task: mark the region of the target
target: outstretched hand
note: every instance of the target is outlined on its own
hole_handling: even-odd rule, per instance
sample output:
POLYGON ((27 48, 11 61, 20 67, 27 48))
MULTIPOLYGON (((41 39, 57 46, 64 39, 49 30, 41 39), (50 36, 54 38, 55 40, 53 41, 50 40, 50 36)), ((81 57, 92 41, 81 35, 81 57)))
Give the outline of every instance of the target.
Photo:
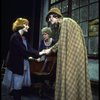
POLYGON ((34 59, 36 60, 34 61, 41 62, 41 58, 36 58, 38 59, 34 59))
POLYGON ((30 60, 34 60, 34 58, 30 56, 30 57, 27 58, 30 60))
POLYGON ((51 51, 50 47, 49 49, 45 49, 40 52, 39 51, 39 55, 45 55, 43 54, 48 55, 51 51))
POLYGON ((40 56, 45 54, 45 51, 43 50, 40 52, 39 53, 40 56))
POLYGON ((50 54, 51 50, 50 47, 49 49, 45 49, 45 53, 46 55, 50 54))

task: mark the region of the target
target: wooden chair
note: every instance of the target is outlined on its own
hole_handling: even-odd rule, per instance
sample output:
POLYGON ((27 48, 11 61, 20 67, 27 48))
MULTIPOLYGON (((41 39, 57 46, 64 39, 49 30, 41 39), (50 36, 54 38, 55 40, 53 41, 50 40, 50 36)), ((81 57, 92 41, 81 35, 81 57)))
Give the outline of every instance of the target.
POLYGON ((56 54, 51 54, 47 56, 45 60, 46 61, 38 62, 34 60, 30 60, 30 69, 31 73, 32 87, 35 88, 40 88, 40 90, 43 89, 41 90, 52 88, 53 84, 54 86, 56 75, 56 57, 57 59, 56 54), (47 80, 48 84, 45 83, 47 80))

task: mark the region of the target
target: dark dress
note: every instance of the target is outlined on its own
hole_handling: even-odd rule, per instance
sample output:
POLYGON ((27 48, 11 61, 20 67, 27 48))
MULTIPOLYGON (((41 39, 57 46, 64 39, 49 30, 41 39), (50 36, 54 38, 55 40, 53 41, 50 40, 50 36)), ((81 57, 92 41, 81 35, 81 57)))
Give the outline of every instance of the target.
POLYGON ((28 57, 32 56, 34 58, 38 58, 39 56, 39 54, 37 50, 33 49, 30 45, 26 39, 27 45, 27 50, 26 47, 23 42, 21 35, 17 32, 16 33, 12 33, 14 34, 12 35, 10 41, 9 52, 7 58, 7 63, 6 64, 8 69, 12 71, 12 72, 16 74, 23 75, 24 65, 24 59, 28 60, 28 57))
MULTIPOLYGON (((5 70, 5 74, 3 79, 2 84, 3 85, 9 89, 10 91, 14 89, 17 90, 23 89, 21 88, 24 86, 31 86, 31 82, 30 71, 30 65, 28 59, 27 60, 25 56, 25 59, 23 56, 23 63, 22 61, 23 65, 24 66, 19 66, 23 68, 23 74, 21 75, 14 72, 14 68, 13 70, 10 65, 10 68, 8 65, 10 61, 10 54, 8 60, 9 62, 7 64, 7 68, 5 70)), ((22 41, 24 45, 26 48, 27 51, 28 49, 28 42, 27 42, 25 37, 24 36, 20 38, 22 38, 22 41)), ((16 59, 16 55, 12 55, 15 57, 16 59)), ((15 47, 15 52, 17 50, 15 47)), ((14 53, 10 51, 9 53, 14 53)), ((16 67, 18 67, 17 65, 16 67)), ((11 51, 11 48, 10 49, 11 51)))
MULTIPOLYGON (((51 47, 57 42, 52 38, 50 38, 51 40, 49 44, 50 45, 46 45, 44 40, 41 40, 39 51, 43 51, 41 50, 46 49, 51 47)), ((45 61, 45 66, 46 66, 44 70, 46 72, 48 72, 48 65, 46 57, 46 55, 42 55, 44 56, 41 56, 40 61, 45 61)))
POLYGON ((52 46, 57 42, 52 38, 52 41, 50 45, 48 46, 45 45, 44 40, 41 40, 40 44, 39 51, 43 51, 41 50, 49 48, 52 46))

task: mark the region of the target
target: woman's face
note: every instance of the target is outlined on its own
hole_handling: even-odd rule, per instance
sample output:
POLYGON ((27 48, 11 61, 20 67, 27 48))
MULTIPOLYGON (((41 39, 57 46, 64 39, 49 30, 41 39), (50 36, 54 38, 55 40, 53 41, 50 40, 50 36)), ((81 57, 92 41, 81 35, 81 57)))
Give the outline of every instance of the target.
POLYGON ((45 39, 45 41, 49 39, 49 34, 48 33, 44 33, 42 34, 44 41, 45 39))
POLYGON ((24 30, 24 32, 28 32, 29 26, 28 24, 24 24, 23 32, 24 30))
POLYGON ((53 16, 55 15, 52 14, 48 16, 50 17, 49 18, 48 21, 52 24, 54 24, 58 22, 57 19, 58 18, 53 16))

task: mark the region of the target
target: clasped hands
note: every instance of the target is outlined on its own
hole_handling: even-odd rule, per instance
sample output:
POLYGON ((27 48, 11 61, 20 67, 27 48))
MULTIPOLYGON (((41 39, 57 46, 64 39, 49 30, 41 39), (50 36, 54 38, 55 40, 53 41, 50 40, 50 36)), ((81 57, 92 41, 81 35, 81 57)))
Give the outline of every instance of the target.
POLYGON ((40 52, 39 53, 40 57, 42 55, 47 55, 51 52, 51 48, 47 49, 44 49, 40 52))
MULTIPOLYGON (((39 53, 40 56, 44 55, 48 55, 51 51, 50 47, 49 49, 44 49, 41 51, 39 53)), ((41 57, 36 59, 32 58, 34 57, 29 57, 29 59, 35 60, 39 62, 41 61, 41 57)))
MULTIPOLYGON (((39 53, 40 56, 47 55, 51 52, 51 49, 44 49, 40 52, 39 53)), ((41 57, 34 60, 37 60, 35 61, 41 62, 41 57)))

